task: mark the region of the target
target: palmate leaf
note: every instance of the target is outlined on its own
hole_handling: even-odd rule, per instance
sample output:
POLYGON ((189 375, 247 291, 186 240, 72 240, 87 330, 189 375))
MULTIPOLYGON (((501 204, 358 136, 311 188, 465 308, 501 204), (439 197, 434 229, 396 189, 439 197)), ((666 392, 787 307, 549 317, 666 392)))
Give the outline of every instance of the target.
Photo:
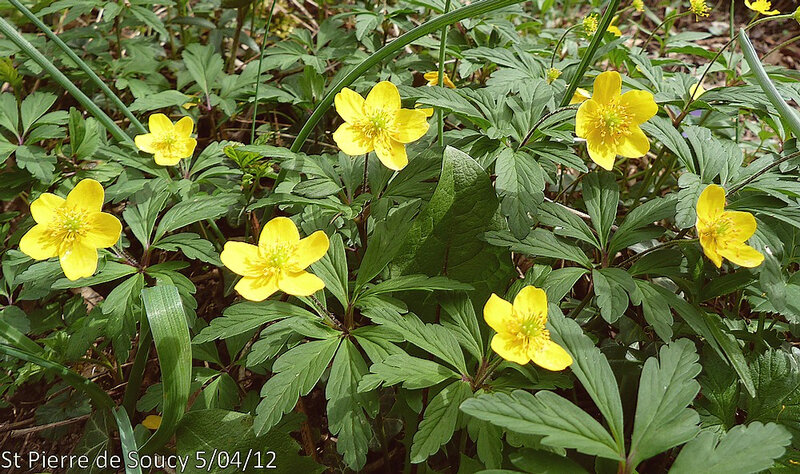
POLYGON ((610 231, 616 217, 616 213, 619 202, 619 188, 612 173, 604 172, 595 172, 587 175, 583 181, 583 191, 585 203, 595 229, 599 237, 601 248, 605 248, 607 243, 610 231))
POLYGON ((688 473, 698 474, 735 473, 747 474, 760 472, 772 467, 774 461, 783 455, 792 438, 790 433, 782 427, 774 423, 763 424, 759 422, 754 422, 747 425, 739 425, 720 436, 708 431, 703 432, 684 446, 669 472, 673 474, 688 473))
POLYGON ((645 363, 641 375, 630 451, 628 457, 630 464, 636 466, 642 461, 694 438, 699 430, 699 416, 693 409, 688 408, 699 391, 700 385, 695 379, 701 370, 693 342, 687 339, 680 339, 661 348, 659 358, 651 357, 645 363))
POLYGON ((412 463, 420 463, 424 461, 431 455, 437 452, 439 448, 451 439, 456 428, 460 417, 459 407, 463 401, 472 396, 472 391, 468 383, 461 381, 456 381, 442 389, 429 403, 424 413, 423 418, 415 435, 411 446, 410 459, 412 463))
POLYGON ((517 390, 510 394, 501 392, 470 399, 461 404, 461 410, 470 415, 517 433, 544 436, 541 443, 550 446, 577 450, 583 453, 614 460, 622 460, 615 441, 599 422, 571 402, 560 396, 548 391, 539 391, 535 396, 522 390, 517 390))
POLYGON ((496 159, 495 170, 497 177, 495 183, 498 194, 502 197, 501 210, 508 217, 510 229, 516 238, 524 239, 530 232, 537 209, 544 199, 544 172, 539 164, 529 154, 522 152, 516 152, 510 148, 505 148, 496 159))
POLYGON ((214 219, 226 213, 231 205, 236 202, 238 198, 234 195, 228 194, 223 195, 207 196, 197 196, 177 204, 164 214, 156 229, 153 241, 156 242, 163 237, 166 233, 205 219, 214 219))
POLYGON ((274 374, 263 386, 261 390, 262 399, 256 409, 256 415, 254 421, 254 432, 259 436, 269 431, 280 421, 283 416, 294 408, 299 397, 308 394, 316 384, 333 357, 340 342, 339 337, 302 343, 288 351, 275 361, 273 368, 274 374))
POLYGON ((350 340, 344 339, 333 360, 326 390, 328 420, 331 434, 338 435, 337 450, 343 457, 345 462, 349 468, 358 471, 364 467, 372 433, 367 414, 374 416, 378 408, 378 400, 376 392, 362 393, 358 390, 359 384, 368 372, 366 363, 356 347, 350 340))
POLYGON ((373 364, 370 368, 370 373, 363 377, 359 385, 359 392, 366 392, 374 389, 382 385, 389 386, 402 383, 402 387, 411 390, 429 387, 451 378, 460 378, 457 373, 433 361, 417 358, 404 353, 398 353, 387 357, 380 362, 373 364))
POLYGON ((755 385, 755 397, 748 397, 746 403, 747 421, 776 422, 788 428, 794 437, 793 446, 800 447, 800 363, 796 354, 789 355, 779 350, 772 350, 758 356, 751 364, 750 367, 755 385))
POLYGON ((261 302, 244 302, 231 306, 224 310, 222 317, 217 317, 194 338, 193 343, 197 344, 212 341, 216 339, 224 339, 241 334, 256 328, 266 323, 280 319, 291 317, 298 317, 310 320, 318 319, 314 314, 304 309, 286 302, 275 300, 268 300, 261 302))
POLYGON ((543 228, 536 228, 525 239, 517 240, 509 231, 489 231, 484 234, 485 240, 495 246, 507 247, 511 250, 535 257, 544 257, 571 261, 587 268, 592 268, 592 262, 580 248, 564 239, 543 228))

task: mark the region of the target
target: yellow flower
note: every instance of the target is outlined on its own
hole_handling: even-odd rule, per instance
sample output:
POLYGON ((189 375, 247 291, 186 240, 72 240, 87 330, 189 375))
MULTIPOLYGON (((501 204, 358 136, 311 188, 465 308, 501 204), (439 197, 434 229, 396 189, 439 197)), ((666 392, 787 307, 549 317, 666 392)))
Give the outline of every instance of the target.
POLYGON ((748 8, 761 14, 770 16, 775 15, 781 13, 777 10, 770 10, 771 6, 771 1, 767 0, 756 0, 752 2, 749 0, 745 0, 745 4, 748 8))
POLYGON ((161 416, 153 415, 148 415, 142 422, 143 426, 151 430, 156 430, 160 427, 162 420, 161 416))
POLYGON ((504 359, 523 365, 531 361, 548 370, 555 371, 562 370, 574 362, 572 358, 562 347, 551 341, 548 329, 546 328, 547 316, 547 299, 544 290, 531 286, 525 286, 517 295, 512 304, 493 293, 484 307, 484 318, 488 325, 497 332, 491 342, 492 349, 504 359))
POLYGON ((644 11, 644 5, 643 0, 633 0, 632 3, 633 8, 638 12, 640 12, 640 13, 644 11))
POLYGON ((102 212, 104 197, 104 190, 100 183, 92 179, 83 179, 69 193, 66 199, 50 193, 44 193, 30 204, 31 213, 36 225, 23 236, 19 244, 20 250, 35 260, 45 260, 57 256, 66 277, 71 280, 92 276, 96 270, 98 257, 96 249, 111 247, 119 240, 122 227, 120 221, 113 215, 102 212))
POLYGON ((690 85, 688 90, 692 100, 696 100, 700 98, 706 91, 702 85, 703 84, 697 83, 697 84, 690 85))
POLYGON ((154 155, 155 162, 162 166, 174 166, 182 159, 191 157, 194 152, 197 142, 191 135, 194 127, 194 123, 191 117, 185 116, 174 125, 166 115, 158 113, 149 116, 149 125, 150 133, 136 136, 135 143, 140 150, 154 155))
POLYGON ((246 299, 253 301, 262 301, 279 290, 291 295, 300 296, 308 296, 324 288, 323 280, 305 270, 308 266, 322 258, 329 248, 329 239, 323 231, 317 231, 301 241, 297 228, 291 219, 284 217, 275 217, 264 226, 257 245, 234 241, 226 242, 220 257, 225 266, 235 273, 243 277, 234 288, 246 299))
POLYGON ((586 90, 581 88, 577 88, 570 102, 570 105, 579 104, 591 98, 591 94, 586 90))
POLYGON ((596 14, 591 14, 585 17, 582 22, 583 28, 587 35, 593 35, 596 31, 599 25, 598 19, 598 15, 596 14))
MULTIPOLYGON (((439 86, 439 78, 438 71, 432 71, 424 74, 424 79, 428 81, 428 86, 439 86)), ((450 78, 445 73, 443 81, 444 86, 449 88, 454 89, 457 88, 450 78)))
POLYGON ((409 163, 404 145, 425 136, 429 128, 424 111, 415 109, 402 109, 400 96, 396 86, 390 82, 384 81, 375 85, 365 99, 360 95, 346 87, 335 96, 335 106, 338 113, 345 121, 334 133, 333 137, 338 146, 345 154, 353 156, 366 154, 374 150, 380 161, 389 169, 400 170, 409 163))
POLYGON ((696 226, 702 248, 705 254, 718 268, 721 266, 723 257, 738 265, 751 268, 760 265, 765 257, 759 252, 745 243, 755 232, 757 227, 756 221, 751 213, 740 211, 725 211, 725 190, 720 186, 713 184, 707 187, 700 196, 697 203, 697 221, 696 226))
POLYGON ((551 83, 558 79, 561 75, 562 71, 558 69, 553 67, 554 68, 549 68, 547 72, 547 83, 551 83))
POLYGON ((711 10, 707 5, 705 0, 690 0, 690 11, 695 14, 697 21, 701 17, 708 17, 711 10))
POLYGON ((424 113, 426 118, 429 118, 433 116, 434 112, 434 108, 426 107, 425 108, 422 104, 416 103, 415 105, 415 109, 418 110, 422 111, 424 113))
POLYGON ((612 169, 617 155, 629 158, 643 157, 649 150, 649 141, 639 126, 655 115, 658 108, 651 93, 646 91, 629 91, 621 96, 621 76, 615 71, 602 72, 596 79, 592 97, 581 104, 576 114, 576 136, 586 139, 589 155, 594 162, 608 170, 612 169))

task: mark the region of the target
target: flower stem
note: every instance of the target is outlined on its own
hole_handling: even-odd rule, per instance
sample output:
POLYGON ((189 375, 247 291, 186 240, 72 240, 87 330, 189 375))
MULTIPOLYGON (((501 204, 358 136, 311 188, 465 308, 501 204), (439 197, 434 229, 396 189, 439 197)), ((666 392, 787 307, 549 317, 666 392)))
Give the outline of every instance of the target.
MULTIPOLYGON (((444 87, 444 67, 446 48, 446 43, 449 25, 442 26, 441 33, 438 63, 438 87, 444 87)), ((438 124, 438 138, 439 146, 444 147, 444 142, 443 134, 444 132, 444 115, 443 111, 440 107, 437 112, 438 124)), ((450 8, 451 0, 446 0, 443 13, 447 14, 450 8)))
POLYGON ((272 2, 265 27, 264 35, 260 47, 256 78, 254 104, 251 133, 251 144, 255 142, 256 121, 258 109, 259 99, 258 95, 264 54, 264 50, 268 37, 269 29, 277 0, 272 0, 272 2))

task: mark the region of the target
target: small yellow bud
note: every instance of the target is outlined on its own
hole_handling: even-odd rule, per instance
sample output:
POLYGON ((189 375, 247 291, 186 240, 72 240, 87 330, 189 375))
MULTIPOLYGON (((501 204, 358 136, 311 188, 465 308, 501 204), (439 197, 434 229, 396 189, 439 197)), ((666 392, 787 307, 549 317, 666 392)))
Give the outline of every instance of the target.
POLYGON ((551 83, 558 79, 561 75, 562 71, 556 68, 549 68, 547 72, 547 83, 551 83))

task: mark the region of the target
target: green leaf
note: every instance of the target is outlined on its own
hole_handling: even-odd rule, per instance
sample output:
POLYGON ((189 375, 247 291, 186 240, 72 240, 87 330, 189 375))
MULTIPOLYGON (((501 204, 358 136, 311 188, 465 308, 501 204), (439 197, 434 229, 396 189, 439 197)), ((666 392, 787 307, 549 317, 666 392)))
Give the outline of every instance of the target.
POLYGON ((655 116, 641 125, 642 130, 659 141, 678 157, 682 164, 691 172, 696 173, 695 165, 691 151, 685 140, 678 130, 672 124, 672 120, 666 117, 655 116))
POLYGON ((455 335, 462 347, 477 359, 481 359, 484 354, 483 338, 475 309, 470 299, 464 294, 449 294, 442 297, 439 301, 444 312, 441 318, 442 325, 451 330, 455 335))
POLYGON ((153 110, 178 106, 185 104, 190 101, 192 97, 175 90, 168 90, 142 96, 136 99, 130 106, 130 110, 136 112, 153 110))
POLYGON ((800 378, 800 366, 797 355, 790 355, 780 350, 771 350, 758 356, 753 362, 750 368, 755 386, 755 396, 747 397, 746 403, 747 421, 776 422, 789 429, 794 438, 793 446, 800 446, 800 378))
POLYGON ((23 136, 27 134, 30 130, 33 124, 43 116, 52 106, 55 102, 57 98, 54 94, 36 91, 26 96, 22 101, 21 106, 21 119, 23 136))
POLYGON ((328 423, 331 434, 337 436, 337 451, 342 455, 347 466, 354 471, 359 471, 364 467, 372 432, 365 410, 373 414, 377 413, 378 401, 375 393, 359 393, 358 386, 368 372, 366 363, 356 347, 350 340, 344 339, 333 361, 326 389, 328 423))
POLYGON ((544 257, 571 261, 588 268, 592 268, 592 262, 580 248, 559 237, 555 236, 552 232, 542 228, 536 228, 524 240, 515 239, 511 233, 506 231, 490 231, 483 235, 486 241, 493 245, 507 247, 513 251, 518 252, 534 257, 544 257))
POLYGON ((688 408, 699 391, 700 385, 695 379, 701 370, 693 342, 687 339, 680 339, 661 348, 659 358, 651 357, 646 360, 641 375, 630 452, 628 458, 631 465, 636 466, 642 461, 688 441, 695 437, 699 430, 699 416, 693 409, 688 408))
POLYGON ((658 336, 665 342, 670 342, 673 334, 672 328, 673 320, 671 310, 667 302, 663 299, 653 283, 647 281, 635 279, 635 282, 642 296, 642 310, 646 321, 651 325, 658 336))
POLYGON ((256 409, 256 416, 254 422, 254 432, 259 436, 271 430, 280 421, 284 414, 288 413, 296 406, 299 396, 307 395, 316 384, 332 359, 339 345, 340 338, 331 338, 303 343, 288 351, 275 361, 273 367, 274 375, 262 386, 261 393, 262 399, 256 409))
POLYGON ((356 276, 355 293, 358 294, 365 284, 377 276, 395 257, 405 242, 404 238, 412 225, 412 217, 416 207, 410 203, 398 206, 387 218, 376 223, 364 256, 356 276))
POLYGON ((473 286, 442 276, 429 277, 425 275, 414 274, 416 275, 405 275, 397 276, 377 284, 364 291, 360 297, 366 297, 402 291, 406 291, 419 290, 424 291, 447 290, 453 291, 462 290, 472 290, 473 286))
POLYGON ((652 224, 656 222, 675 216, 676 197, 673 193, 664 198, 658 197, 651 199, 637 207, 627 215, 610 240, 608 254, 612 255, 634 244, 659 237, 664 232, 663 228, 652 224))
POLYGON ((177 287, 169 285, 161 285, 142 290, 142 298, 158 356, 164 394, 162 421, 160 426, 139 450, 141 454, 151 453, 161 448, 173 435, 178 423, 182 417, 188 401, 191 381, 192 361, 189 331, 181 299, 177 287))
POLYGON ((223 195, 207 196, 197 196, 181 202, 177 204, 166 212, 158 224, 153 241, 158 242, 166 233, 205 219, 214 219, 223 215, 228 212, 229 207, 237 201, 238 197, 228 194, 223 195))
POLYGON ((348 270, 344 244, 341 235, 337 233, 330 238, 330 246, 328 252, 324 255, 322 259, 311 265, 311 271, 325 283, 325 287, 341 304, 344 308, 348 308, 348 270))
POLYGON ((410 461, 415 464, 423 462, 429 457, 439 451, 440 447, 448 442, 452 437, 460 416, 459 407, 463 401, 472 396, 472 391, 468 383, 461 381, 456 381, 442 389, 436 396, 432 398, 424 413, 418 429, 414 435, 410 453, 410 461))
POLYGON ((179 471, 188 474, 202 473, 229 474, 244 472, 262 472, 264 466, 270 465, 289 472, 314 474, 324 472, 324 466, 319 465, 311 457, 299 455, 300 446, 290 433, 299 429, 301 421, 300 415, 288 416, 273 430, 257 438, 253 431, 253 418, 249 414, 218 409, 189 411, 181 421, 176 432, 177 455, 189 460, 185 470, 179 471), (224 452, 237 459, 242 464, 232 463, 228 468, 222 469, 217 459, 211 459, 215 452, 224 452), (250 456, 247 469, 244 464, 249 455, 250 456))
POLYGON ((601 315, 607 322, 612 323, 616 322, 624 313, 632 301, 635 305, 641 304, 641 293, 632 277, 624 270, 617 268, 605 268, 592 271, 592 277, 594 284, 594 290, 597 297, 597 303, 601 311, 601 315))
POLYGON ((206 95, 210 94, 211 89, 215 84, 217 78, 223 74, 223 61, 220 55, 216 53, 211 45, 203 45, 199 43, 192 43, 182 53, 184 63, 191 76, 200 88, 206 95))
POLYGON ((138 272, 137 268, 133 266, 112 261, 106 261, 100 270, 93 276, 76 280, 69 280, 65 277, 58 280, 52 285, 52 289, 59 289, 78 288, 91 286, 109 282, 138 272))
POLYGON ((15 151, 15 158, 19 167, 26 170, 35 178, 40 182, 48 184, 53 181, 56 161, 55 157, 48 155, 45 151, 38 147, 32 146, 18 146, 15 151))
POLYGON ((595 172, 586 175, 582 183, 583 195, 586 207, 599 238, 601 248, 606 248, 607 243, 610 231, 616 217, 616 213, 619 202, 619 188, 612 173, 606 172, 595 172))
POLYGON ((733 427, 736 422, 741 387, 735 370, 723 359, 713 351, 704 349, 701 358, 701 364, 704 370, 698 380, 701 386, 701 394, 702 398, 695 403, 702 420, 704 427, 718 427, 725 432, 733 427))
POLYGON ((596 236, 582 218, 569 211, 568 207, 552 202, 543 202, 540 208, 538 217, 541 224, 552 227, 555 234, 559 236, 578 239, 600 249, 600 244, 596 236))
POLYGON ((219 267, 223 266, 216 251, 213 244, 194 233, 181 233, 168 236, 160 240, 154 247, 169 251, 176 251, 180 250, 188 259, 196 259, 219 267))
POLYGON ((673 464, 669 472, 674 474, 691 472, 696 474, 731 473, 751 474, 764 471, 772 467, 775 460, 783 456, 786 446, 791 442, 791 435, 782 427, 774 423, 763 424, 759 422, 754 422, 747 425, 738 425, 721 436, 709 431, 702 432, 694 439, 685 445, 673 464))
POLYGON ((363 313, 375 323, 389 328, 402 335, 404 339, 414 345, 452 365, 462 374, 468 374, 463 354, 456 337, 451 331, 444 326, 424 323, 413 312, 402 315, 392 308, 380 305, 375 305, 363 308, 363 313))
POLYGON ((224 339, 238 335, 259 327, 269 322, 290 317, 297 317, 310 320, 318 319, 314 314, 304 309, 286 302, 275 300, 266 300, 262 302, 243 302, 224 309, 223 316, 212 319, 210 324, 206 327, 194 338, 193 343, 198 344, 212 341, 218 339, 224 339))
POLYGON ((499 155, 495 163, 495 171, 497 175, 495 183, 498 194, 502 197, 501 210, 508 217, 510 229, 516 238, 521 239, 526 237, 530 231, 533 224, 533 217, 537 214, 537 209, 544 199, 544 173, 540 165, 529 154, 522 152, 516 152, 510 148, 505 148, 499 155))
POLYGON ((545 436, 541 442, 548 446, 570 449, 574 449, 585 454, 598 456, 614 460, 622 460, 612 436, 590 415, 566 399, 550 391, 539 391, 534 395, 521 390, 516 390, 511 394, 499 392, 470 399, 461 404, 461 410, 470 415, 514 432, 522 434, 545 436))
POLYGON ((509 456, 512 464, 523 472, 543 474, 583 474, 588 472, 584 468, 570 458, 546 451, 527 448, 523 448, 514 451, 509 456))
POLYGON ((364 392, 376 389, 381 386, 390 386, 402 383, 403 388, 411 390, 424 388, 432 386, 451 378, 461 378, 457 373, 433 361, 413 357, 405 353, 391 355, 370 367, 370 373, 363 377, 359 386, 359 391, 364 392))
POLYGON ((444 152, 442 170, 437 187, 427 206, 414 221, 391 269, 392 276, 420 273, 432 276, 446 274, 449 278, 472 285, 476 289, 472 296, 478 300, 486 300, 492 291, 498 291, 511 274, 511 261, 507 251, 493 248, 478 238, 486 230, 499 229, 501 224, 495 220, 498 204, 494 189, 488 176, 478 163, 466 154, 452 147, 447 147, 444 152))
POLYGON ((570 367, 584 388, 602 413, 617 443, 619 452, 624 452, 623 410, 620 395, 615 376, 605 355, 596 347, 594 342, 586 335, 576 321, 564 317, 557 303, 550 303, 548 307, 548 322, 552 329, 551 333, 553 340, 564 348, 573 357, 573 363, 570 367))

